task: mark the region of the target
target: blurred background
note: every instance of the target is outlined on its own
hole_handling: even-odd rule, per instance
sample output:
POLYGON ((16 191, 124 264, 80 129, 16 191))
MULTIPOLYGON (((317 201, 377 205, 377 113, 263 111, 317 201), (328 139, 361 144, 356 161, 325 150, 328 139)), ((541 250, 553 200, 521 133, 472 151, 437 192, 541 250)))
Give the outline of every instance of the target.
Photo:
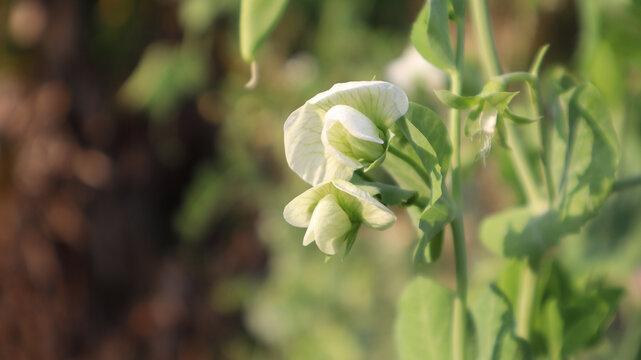
MULTIPOLYGON (((314 246, 301 247, 304 230, 291 227, 282 218, 283 205, 308 187, 285 164, 281 127, 291 111, 338 81, 382 79, 394 82, 408 92, 410 99, 440 109, 431 90, 447 87, 446 78, 407 47, 410 28, 423 0, 291 0, 282 18, 257 55, 260 80, 255 90, 244 89, 250 69, 240 58, 238 44, 239 0, 4 0, 0 2, 0 359, 394 359, 392 331, 396 300, 413 273, 428 273, 451 287, 454 282, 452 248, 447 239, 443 257, 436 264, 418 267, 410 263, 415 234, 400 207, 398 224, 384 232, 362 231, 348 258, 327 260, 314 246)), ((544 69, 564 65, 581 78, 593 81, 605 95, 623 148, 619 178, 641 173, 641 0, 496 0, 490 2, 500 57, 506 71, 527 69, 535 51, 548 42, 551 46, 544 69)), ((625 289, 626 294, 605 338, 580 359, 635 359, 641 342, 641 189, 611 196, 601 214, 581 233, 566 240, 553 254, 573 273, 582 278, 598 278, 625 289)), ((472 293, 497 275, 502 262, 478 245, 476 231, 483 216, 515 203, 521 198, 500 146, 494 146, 485 166, 478 156, 479 139, 464 139, 465 206, 472 293)), ((465 92, 475 93, 484 82, 476 53, 474 31, 468 30, 465 92)))

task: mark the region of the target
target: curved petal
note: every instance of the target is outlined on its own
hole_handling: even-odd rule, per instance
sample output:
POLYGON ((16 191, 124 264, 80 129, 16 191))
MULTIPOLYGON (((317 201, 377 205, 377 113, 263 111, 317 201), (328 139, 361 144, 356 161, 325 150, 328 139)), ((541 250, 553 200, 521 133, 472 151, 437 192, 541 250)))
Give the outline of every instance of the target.
MULTIPOLYGON (((372 196, 364 190, 344 180, 338 179, 331 181, 335 188, 345 193, 358 200, 360 204, 359 214, 364 224, 369 227, 378 230, 382 230, 388 228, 395 223, 396 217, 393 212, 386 207, 372 196)), ((348 206, 353 207, 353 205, 345 205, 348 206)), ((349 211, 349 209, 344 210, 349 211)))
POLYGON ((353 175, 353 169, 343 164, 327 153, 321 139, 321 133, 323 129, 323 121, 319 112, 313 105, 307 103, 289 116, 284 125, 284 141, 286 157, 289 167, 304 180, 312 185, 318 184, 333 178, 348 179, 353 175))
POLYGON ((335 122, 339 121, 348 132, 353 136, 359 139, 381 144, 385 142, 380 138, 378 129, 374 123, 366 116, 354 108, 347 105, 335 105, 325 114, 325 127, 332 126, 335 122))
POLYGON ((332 194, 326 194, 318 203, 314 211, 304 240, 304 244, 310 244, 312 237, 320 250, 329 255, 334 255, 352 226, 350 219, 340 206, 337 201, 336 197, 332 194))
POLYGON ((327 91, 318 94, 307 102, 317 105, 324 111, 329 111, 333 106, 341 104, 350 106, 359 111, 372 120, 379 128, 388 128, 399 118, 407 112, 409 105, 408 99, 405 93, 398 87, 390 83, 382 81, 356 81, 336 84, 327 91))
POLYGON ((286 205, 283 214, 286 221, 293 226, 300 227, 308 227, 314 210, 320 200, 332 190, 329 189, 334 186, 330 183, 324 183, 311 188, 307 190, 295 198, 286 205))

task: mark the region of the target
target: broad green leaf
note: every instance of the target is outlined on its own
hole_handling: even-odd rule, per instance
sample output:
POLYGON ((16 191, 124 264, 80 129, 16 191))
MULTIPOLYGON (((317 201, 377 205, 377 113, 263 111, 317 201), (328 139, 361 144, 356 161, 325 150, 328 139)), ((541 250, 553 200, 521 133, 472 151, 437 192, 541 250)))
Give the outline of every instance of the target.
POLYGON ((414 150, 427 173, 430 185, 430 203, 434 204, 440 197, 442 192, 441 185, 442 181, 451 157, 451 147, 445 126, 437 115, 427 108, 411 102, 410 106, 405 118, 400 119, 397 123, 397 127, 400 131, 402 136, 407 140, 414 150))
POLYGON ((450 198, 446 188, 443 184, 443 189, 442 196, 433 204, 429 204, 418 216, 414 215, 412 219, 418 227, 419 239, 414 252, 414 261, 417 263, 432 262, 437 260, 440 256, 442 248, 443 234, 445 226, 451 222, 456 216, 454 204, 450 198))
POLYGON ((531 359, 532 357, 529 347, 526 341, 516 336, 514 332, 515 323, 511 304, 506 297, 496 286, 492 285, 484 291, 480 298, 475 302, 471 309, 475 321, 478 344, 478 353, 477 360, 496 360, 503 359, 507 360, 516 359, 531 359))
POLYGON ((240 12, 240 48, 242 57, 247 62, 253 61, 256 51, 280 18, 289 0, 242 0, 240 12))
POLYGON ((450 40, 450 34, 448 14, 448 0, 426 0, 425 4, 419 14, 413 25, 411 33, 411 41, 421 55, 429 62, 446 71, 455 69, 455 63, 450 40))
POLYGON ((423 211, 420 218, 419 227, 427 238, 431 239, 444 229, 445 226, 455 218, 455 206, 450 198, 445 188, 439 200, 432 204, 429 204, 423 211))
POLYGON ((431 360, 451 359, 452 318, 455 296, 452 291, 428 278, 417 277, 406 288, 398 304, 395 328, 395 337, 400 360, 431 360))
POLYGON ((443 176, 436 152, 435 151, 429 142, 415 126, 404 118, 402 118, 397 123, 398 127, 401 131, 403 135, 409 142, 420 159, 420 165, 422 165, 427 174, 431 193, 430 199, 430 203, 434 203, 441 195, 441 184, 443 180, 443 176))
POLYGON ((556 203, 546 211, 524 208, 509 209, 487 218, 481 226, 480 236, 483 243, 491 250, 509 257, 516 257, 541 254, 545 249, 555 244, 563 237, 580 229, 598 210, 609 193, 618 161, 618 147, 614 131, 604 103, 597 91, 590 85, 582 85, 564 92, 560 99, 560 114, 556 119, 549 151, 550 157, 548 162, 558 195, 556 203))
POLYGON ((442 248, 444 236, 444 232, 443 230, 430 239, 425 236, 420 237, 414 250, 413 256, 413 260, 415 264, 421 264, 430 263, 436 261, 440 256, 442 252, 442 248))
POLYGON ((437 97, 442 103, 451 108, 458 109, 468 109, 478 104, 482 100, 478 97, 474 96, 462 96, 454 94, 447 90, 436 90, 435 93, 437 97))
MULTIPOLYGON (((408 160, 421 168, 421 161, 411 144, 403 136, 401 135, 394 136, 390 141, 390 150, 397 150, 395 151, 388 151, 382 166, 400 188, 417 190, 418 194, 418 200, 427 203, 431 195, 430 184, 424 181, 423 176, 412 167, 408 165, 408 160)), ((400 133, 399 130, 394 133, 400 133)))
POLYGON ((565 358, 588 346, 593 344, 598 341, 603 332, 612 320, 619 302, 623 294, 622 289, 606 286, 598 283, 597 285, 575 293, 571 302, 562 305, 562 316, 564 320, 563 356, 565 358))
POLYGON ((422 105, 411 102, 409 108, 405 116, 423 135, 427 139, 437 155, 439 163, 444 174, 448 170, 452 153, 452 148, 447 128, 438 115, 430 109, 422 105))
POLYGON ((556 260, 544 266, 539 279, 542 290, 542 297, 534 302, 535 306, 541 308, 534 311, 534 332, 540 335, 539 340, 546 342, 538 347, 538 351, 547 353, 548 357, 552 359, 568 359, 574 354, 596 343, 601 337, 605 329, 612 320, 617 307, 623 293, 621 289, 606 285, 599 281, 585 281, 585 279, 572 279, 556 260))

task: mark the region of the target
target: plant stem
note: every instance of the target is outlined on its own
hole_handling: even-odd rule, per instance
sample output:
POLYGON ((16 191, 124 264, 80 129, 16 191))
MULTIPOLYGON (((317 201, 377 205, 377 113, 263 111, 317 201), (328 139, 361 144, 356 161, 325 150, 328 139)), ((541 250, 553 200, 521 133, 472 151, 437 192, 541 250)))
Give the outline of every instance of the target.
MULTIPOLYGON (((488 78, 492 78, 501 75, 502 71, 494 41, 487 4, 487 0, 470 0, 471 7, 473 14, 473 18, 480 45, 481 54, 488 78)), ((511 123, 507 122, 506 126, 509 138, 514 140, 508 142, 512 149, 509 154, 516 171, 521 186, 529 203, 539 203, 540 199, 539 195, 532 171, 527 161, 525 150, 522 143, 517 137, 516 131, 511 123)))
POLYGON ((612 187, 612 192, 616 192, 626 190, 631 188, 637 186, 641 185, 641 174, 639 174, 634 177, 615 181, 612 187))
POLYGON ((518 295, 516 313, 516 334, 522 338, 527 339, 529 338, 529 334, 532 306, 536 289, 537 279, 537 275, 529 263, 526 258, 525 263, 525 267, 522 274, 521 287, 518 295))
MULTIPOLYGON (((487 0, 470 0, 476 29, 481 47, 482 56, 487 74, 490 79, 501 74, 501 68, 490 24, 487 0)), ((526 153, 522 143, 516 136, 512 124, 507 123, 508 138, 512 139, 509 143, 512 148, 510 152, 511 158, 521 185, 527 198, 529 205, 540 204, 540 196, 530 167, 527 161, 526 153)), ((528 341, 529 335, 529 322, 531 318, 534 296, 537 280, 537 275, 527 264, 518 297, 517 320, 517 333, 528 341)))
POLYGON ((490 24, 490 18, 487 4, 487 0, 470 0, 472 15, 477 32, 478 40, 480 44, 481 54, 487 75, 491 78, 502 73, 500 62, 498 60, 498 54, 495 46, 493 34, 490 24))
MULTIPOLYGON (((451 177, 453 198, 456 204, 456 218, 451 222, 454 246, 457 287, 457 297, 454 303, 452 349, 453 360, 465 360, 467 325, 467 270, 466 247, 462 213, 461 164, 460 154, 461 140, 461 120, 460 111, 456 109, 450 109, 450 133, 453 150, 451 163, 452 173, 451 177)), ((456 71, 450 73, 451 83, 451 92, 456 95, 460 95, 462 88, 462 80, 465 31, 465 13, 457 23, 456 71)))

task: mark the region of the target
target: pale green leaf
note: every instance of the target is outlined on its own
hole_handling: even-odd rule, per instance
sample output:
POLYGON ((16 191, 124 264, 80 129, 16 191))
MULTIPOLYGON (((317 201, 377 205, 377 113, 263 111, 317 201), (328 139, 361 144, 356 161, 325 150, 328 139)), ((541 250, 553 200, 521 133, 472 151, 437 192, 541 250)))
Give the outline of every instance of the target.
POLYGON ((424 5, 413 25, 411 33, 411 41, 421 55, 428 61, 438 67, 446 71, 455 69, 455 63, 451 45, 448 12, 448 0, 427 0, 424 5))
POLYGON ((506 297, 496 286, 493 285, 483 291, 481 296, 474 304, 471 309, 475 321, 478 344, 478 353, 477 360, 492 360, 533 359, 528 345, 526 341, 516 336, 514 330, 515 324, 512 306, 506 297))
POLYGON ((407 286, 398 304, 397 315, 395 326, 395 337, 400 360, 438 360, 451 358, 452 317, 455 296, 453 292, 430 279, 418 277, 407 286))
POLYGON ((578 231, 598 210, 609 193, 617 166, 619 153, 616 138, 604 102, 594 87, 586 84, 564 92, 560 100, 560 112, 555 121, 549 149, 550 158, 548 162, 558 195, 557 200, 550 209, 542 212, 527 208, 509 209, 486 219, 481 227, 480 235, 482 242, 492 250, 506 256, 516 256, 537 255, 566 235, 578 231))
POLYGON ((240 12, 240 49, 242 57, 247 63, 253 61, 256 51, 280 18, 289 0, 242 0, 240 12))

